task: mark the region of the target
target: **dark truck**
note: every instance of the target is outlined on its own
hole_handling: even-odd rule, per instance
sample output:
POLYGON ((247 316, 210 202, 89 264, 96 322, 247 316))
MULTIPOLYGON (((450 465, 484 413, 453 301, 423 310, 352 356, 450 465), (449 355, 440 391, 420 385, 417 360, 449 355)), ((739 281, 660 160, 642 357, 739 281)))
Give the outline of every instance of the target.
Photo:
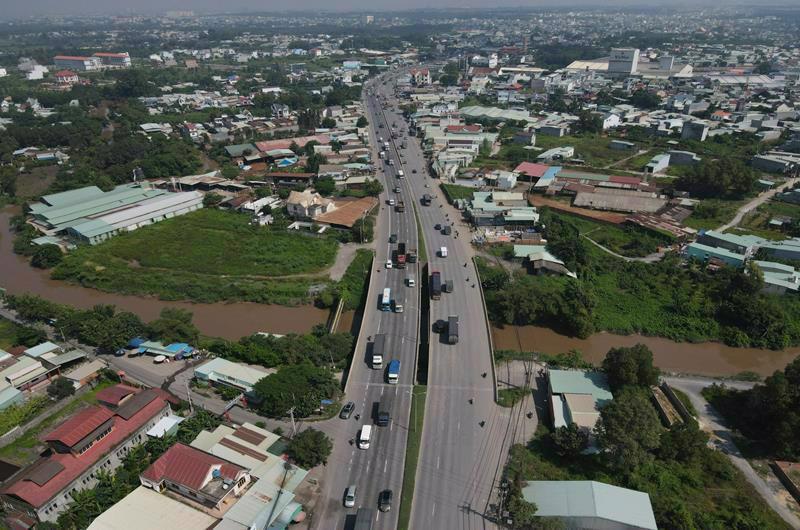
POLYGON ((448 344, 456 344, 458 341, 458 316, 448 316, 448 331, 447 329, 448 336, 448 344))
POLYGON ((433 271, 431 275, 431 298, 435 300, 440 299, 441 295, 442 288, 441 275, 439 271, 433 271))
POLYGON ((387 393, 382 396, 378 405, 376 420, 376 424, 379 426, 384 427, 388 426, 391 420, 391 398, 390 394, 387 393))
POLYGON ((397 268, 401 269, 405 268, 406 262, 406 246, 405 242, 400 242, 397 249, 396 254, 396 260, 397 268))
POLYGON ((403 199, 398 199, 395 205, 395 211, 399 213, 401 213, 405 212, 405 205, 403 199))

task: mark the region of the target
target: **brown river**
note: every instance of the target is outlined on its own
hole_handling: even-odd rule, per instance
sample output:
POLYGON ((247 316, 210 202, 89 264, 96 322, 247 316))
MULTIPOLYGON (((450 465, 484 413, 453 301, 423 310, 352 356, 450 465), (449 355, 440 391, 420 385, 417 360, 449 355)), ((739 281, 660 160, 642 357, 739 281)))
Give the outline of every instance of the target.
MULTIPOLYGON (((13 237, 9 230, 9 219, 18 210, 8 207, 0 210, 0 285, 11 294, 32 293, 56 302, 86 309, 97 304, 113 304, 122 310, 131 311, 146 321, 156 318, 164 307, 179 307, 193 311, 195 324, 204 335, 234 339, 260 331, 280 334, 308 332, 315 324, 327 322, 328 311, 309 306, 291 307, 246 303, 226 303, 200 304, 185 302, 167 302, 153 298, 113 294, 50 279, 49 272, 30 267, 25 259, 14 254, 12 249, 13 237)), ((514 327, 507 326, 503 328, 493 327, 495 348, 559 353, 574 349, 580 350, 589 361, 599 363, 610 348, 644 343, 653 351, 657 365, 666 371, 717 376, 731 375, 747 370, 767 375, 783 367, 800 353, 800 348, 779 351, 733 348, 717 343, 677 343, 666 339, 635 335, 623 336, 599 332, 585 340, 560 335, 549 329, 533 326, 514 327)), ((347 331, 353 324, 354 312, 345 312, 337 331, 347 331)))
POLYGON ((524 351, 534 351, 552 354, 566 352, 572 349, 579 350, 588 361, 599 365, 609 349, 622 346, 631 346, 642 342, 653 351, 655 363, 663 370, 670 372, 717 376, 729 376, 744 371, 752 371, 766 376, 784 367, 800 353, 800 347, 779 351, 730 347, 718 342, 692 343, 678 343, 662 338, 637 335, 624 336, 607 333, 596 333, 585 340, 561 335, 549 329, 535 326, 507 326, 503 328, 493 327, 494 348, 524 351))
POLYGON ((112 304, 123 310, 133 312, 146 321, 156 319, 163 307, 179 307, 193 311, 195 324, 204 335, 234 339, 260 331, 279 334, 308 332, 315 324, 325 323, 328 317, 328 311, 311 306, 290 307, 249 303, 205 303, 167 302, 153 298, 113 294, 50 279, 49 272, 30 267, 25 259, 13 253, 13 236, 10 232, 9 220, 18 210, 8 207, 0 210, 0 286, 6 289, 9 294, 20 294, 27 293, 39 295, 51 301, 82 308, 89 308, 98 304, 112 304))

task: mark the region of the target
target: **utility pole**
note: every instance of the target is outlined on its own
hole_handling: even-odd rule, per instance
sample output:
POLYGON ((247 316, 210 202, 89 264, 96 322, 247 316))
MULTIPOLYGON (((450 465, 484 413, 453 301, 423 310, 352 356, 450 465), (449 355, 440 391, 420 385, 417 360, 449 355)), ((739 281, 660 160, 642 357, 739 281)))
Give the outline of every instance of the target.
POLYGON ((189 385, 189 381, 187 379, 186 384, 187 396, 190 409, 190 414, 193 414, 193 406, 192 402, 191 393, 189 385))
POLYGON ((294 413, 295 407, 291 407, 288 412, 290 416, 292 427, 292 437, 293 439, 296 435, 296 427, 294 417, 294 413))

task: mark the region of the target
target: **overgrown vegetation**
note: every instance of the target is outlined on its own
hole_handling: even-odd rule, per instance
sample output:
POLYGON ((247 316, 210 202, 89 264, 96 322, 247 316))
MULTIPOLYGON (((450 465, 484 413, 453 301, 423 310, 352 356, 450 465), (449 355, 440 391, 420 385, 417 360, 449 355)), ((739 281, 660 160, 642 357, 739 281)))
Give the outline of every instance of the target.
POLYGON ((758 384, 750 390, 740 390, 716 384, 703 390, 703 394, 712 406, 724 417, 727 422, 751 441, 756 453, 769 457, 796 461, 800 456, 800 410, 797 406, 800 396, 800 357, 781 370, 766 378, 763 384, 758 384))
POLYGON ((191 300, 197 302, 212 302, 224 300, 242 300, 266 303, 294 304, 307 301, 312 276, 332 264, 337 252, 337 242, 329 238, 306 237, 298 233, 287 233, 283 229, 251 226, 247 216, 213 209, 204 209, 115 237, 98 245, 81 247, 71 252, 53 271, 52 277, 107 291, 127 294, 154 295, 167 300, 191 300))
MULTIPOLYGON (((267 376, 256 383, 254 391, 258 401, 257 408, 260 413, 268 417, 277 418, 287 417, 291 408, 295 418, 306 418, 317 412, 321 412, 324 405, 323 400, 334 400, 339 394, 339 385, 329 368, 315 366, 309 362, 299 364, 283 366, 275 373, 267 376)), ((336 404, 330 404, 334 409, 336 404)))
POLYGON ((601 409, 601 416, 594 433, 600 452, 583 454, 589 438, 575 424, 552 431, 542 425, 527 446, 516 445, 511 448, 506 474, 511 483, 512 496, 508 506, 514 520, 531 520, 531 506, 520 497, 521 487, 530 480, 593 480, 649 493, 657 524, 661 528, 786 528, 785 524, 760 498, 723 453, 707 447, 708 436, 694 423, 679 423, 668 429, 662 428, 649 394, 649 384, 653 373, 652 358, 643 346, 616 349, 604 363, 608 375, 616 380, 613 400, 601 409))
POLYGON ((669 254, 657 263, 625 262, 606 254, 582 239, 569 218, 543 212, 549 250, 565 262, 570 269, 577 271, 578 279, 549 276, 532 276, 521 270, 510 276, 503 270, 483 260, 478 260, 490 317, 494 322, 519 325, 534 324, 544 325, 566 334, 585 337, 597 330, 626 334, 638 333, 681 341, 721 340, 730 345, 780 349, 800 343, 800 299, 790 296, 784 297, 762 293, 763 277, 755 270, 740 271, 729 267, 713 271, 696 262, 685 263, 678 255, 669 254))
POLYGON ((101 353, 111 353, 126 345, 130 339, 139 336, 147 336, 155 340, 196 343, 199 335, 197 328, 193 325, 191 312, 175 308, 163 308, 159 318, 145 325, 136 314, 117 310, 113 305, 99 305, 86 310, 55 303, 33 295, 10 295, 6 297, 6 304, 25 321, 51 324, 67 337, 76 339, 82 343, 97 347, 101 353))

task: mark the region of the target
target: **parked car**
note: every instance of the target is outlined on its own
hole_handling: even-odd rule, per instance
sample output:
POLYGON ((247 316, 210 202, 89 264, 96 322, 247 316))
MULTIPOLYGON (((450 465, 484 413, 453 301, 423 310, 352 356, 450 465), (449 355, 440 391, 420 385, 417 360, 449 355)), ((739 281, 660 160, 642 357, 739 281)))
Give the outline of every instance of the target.
POLYGON ((387 489, 380 492, 379 496, 378 505, 380 512, 388 512, 391 508, 393 498, 393 494, 392 490, 387 489))
POLYGON ((339 415, 340 419, 349 419, 352 414, 354 410, 355 406, 354 402, 348 401, 343 407, 339 415))

